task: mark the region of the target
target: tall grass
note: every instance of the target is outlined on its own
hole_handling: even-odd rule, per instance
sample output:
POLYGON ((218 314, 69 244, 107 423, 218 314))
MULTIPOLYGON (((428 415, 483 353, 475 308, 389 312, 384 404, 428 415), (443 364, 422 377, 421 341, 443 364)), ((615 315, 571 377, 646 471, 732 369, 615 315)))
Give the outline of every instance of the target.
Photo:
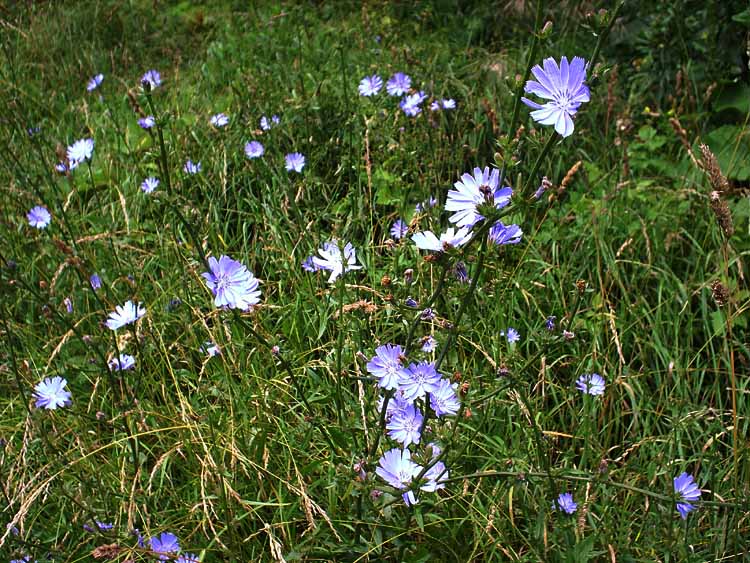
MULTIPOLYGON (((748 198, 733 175, 724 193, 736 232, 727 238, 710 207, 711 184, 696 139, 716 131, 709 105, 655 106, 642 87, 644 76, 617 55, 639 17, 628 5, 615 22, 576 3, 551 9, 542 2, 499 7, 435 1, 408 6, 349 3, 151 4, 102 1, 11 7, 1 14, 3 59, 0 65, 0 179, 4 189, 0 252, 0 410, 2 518, 0 553, 8 559, 155 561, 152 538, 168 531, 202 561, 716 561, 747 558, 748 464, 748 198), (385 433, 378 406, 379 389, 366 364, 384 343, 401 344, 412 361, 432 361, 458 388, 462 406, 456 417, 428 416, 414 458, 428 470, 427 442, 439 442, 448 471, 438 492, 413 491, 420 502, 412 506, 374 472, 383 453, 398 445, 385 433), (459 255, 472 281, 458 281, 446 256, 425 260, 410 238, 416 231, 444 232, 446 193, 464 172, 489 165, 497 165, 516 194, 502 219, 524 229, 521 244, 497 246, 478 235, 459 255), (592 101, 579 109, 573 135, 562 140, 531 120, 518 100, 530 67, 545 57, 599 56, 589 71, 592 101), (261 281, 262 303, 250 313, 217 309, 203 277, 208 256, 240 260, 261 281), (375 72, 386 79, 399 70, 410 74, 415 90, 457 101, 457 108, 405 116, 394 96, 360 97, 356 83, 375 72), (305 272, 300 264, 330 239, 353 243, 362 268, 328 284, 328 272, 305 272), (73 404, 53 411, 35 407, 34 386, 52 375, 66 378, 73 404), (694 476, 703 494, 685 521, 677 514, 672 480, 684 471, 694 476), (66 146, 85 136, 95 139, 93 158, 69 173, 54 172, 66 146), (145 317, 114 332, 103 326, 109 313, 128 300, 145 304, 145 317), (600 398, 576 390, 578 376, 600 373, 608 385, 600 398), (53 216, 46 230, 29 227, 25 213, 43 203, 53 216), (113 372, 107 362, 122 352, 136 357, 134 371, 113 372), (147 69, 159 69, 165 83, 148 93, 138 80, 147 69), (301 175, 284 169, 284 154, 302 152, 307 162, 301 175), (572 516, 552 507, 561 492, 571 492, 578 508, 572 516), (411 223, 408 237, 395 242, 388 231, 397 217, 411 223), (264 143, 263 158, 247 159, 242 148, 251 139, 264 143), (139 184, 150 175, 162 181, 154 194, 144 194, 139 184), (553 185, 538 201, 530 197, 544 175, 553 185), (221 111, 231 118, 227 128, 212 127, 208 118, 221 111), (86 93, 86 81, 99 71, 106 76, 100 88, 86 93), (158 126, 144 132, 136 118, 151 114, 158 126), (264 132, 259 119, 274 114, 281 122, 264 132), (183 172, 186 159, 203 164, 198 175, 183 172), (717 279, 728 289, 725 304, 715 300, 717 279), (668 118, 679 117, 688 130, 677 135, 668 118), (431 353, 420 348, 428 334, 438 342, 431 353), (104 284, 95 292, 88 281, 95 272, 104 284), (508 343, 510 327, 520 332, 520 342, 508 343), (206 343, 215 343, 221 354, 208 356, 206 343)), ((737 170, 745 147, 739 135, 730 161, 714 144, 724 175, 737 170)))

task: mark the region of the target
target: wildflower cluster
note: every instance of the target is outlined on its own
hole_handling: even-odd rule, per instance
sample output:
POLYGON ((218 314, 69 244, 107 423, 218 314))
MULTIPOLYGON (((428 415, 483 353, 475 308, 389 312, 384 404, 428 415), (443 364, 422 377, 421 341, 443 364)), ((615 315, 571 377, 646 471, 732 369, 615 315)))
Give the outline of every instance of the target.
MULTIPOLYGON (((393 97, 402 97, 398 106, 407 117, 415 117, 422 113, 422 104, 430 97, 424 91, 412 89, 412 80, 410 76, 401 72, 395 72, 386 84, 386 92, 393 97)), ((375 97, 383 87, 383 79, 376 74, 362 78, 358 86, 359 94, 364 97, 375 97)), ((454 99, 435 99, 430 103, 429 108, 432 112, 443 110, 451 110, 456 108, 456 103, 454 99)))

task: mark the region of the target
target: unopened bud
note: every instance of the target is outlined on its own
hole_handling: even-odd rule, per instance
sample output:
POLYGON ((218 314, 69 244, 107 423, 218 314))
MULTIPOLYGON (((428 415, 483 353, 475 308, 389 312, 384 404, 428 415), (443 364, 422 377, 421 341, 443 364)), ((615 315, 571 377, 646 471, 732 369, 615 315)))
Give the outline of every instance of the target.
POLYGON ((542 29, 540 34, 542 38, 549 36, 551 32, 553 27, 553 23, 551 21, 547 21, 544 25, 542 29))

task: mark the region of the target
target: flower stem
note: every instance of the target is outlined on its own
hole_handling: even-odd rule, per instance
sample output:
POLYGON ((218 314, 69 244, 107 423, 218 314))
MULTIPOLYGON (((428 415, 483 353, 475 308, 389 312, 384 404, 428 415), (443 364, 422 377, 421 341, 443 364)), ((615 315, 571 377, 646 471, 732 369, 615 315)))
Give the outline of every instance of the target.
POLYGON ((538 156, 528 177, 521 195, 523 200, 528 200, 528 195, 532 187, 542 162, 546 157, 559 136, 557 132, 553 131, 543 148, 542 152, 538 156))
POLYGON ((344 323, 343 317, 344 309, 345 288, 343 275, 343 271, 338 280, 339 298, 339 329, 337 337, 336 369, 335 376, 336 396, 335 394, 337 415, 339 427, 343 427, 343 417, 342 382, 342 374, 341 372, 343 363, 342 359, 343 347, 344 323))
POLYGON ((469 288, 464 296, 449 334, 448 338, 441 348, 439 355, 435 363, 435 368, 438 372, 448 350, 454 341, 464 313, 469 303, 473 296, 483 269, 487 246, 488 237, 486 237, 489 223, 487 223, 479 230, 478 234, 482 239, 477 265, 473 273, 471 283, 469 288))

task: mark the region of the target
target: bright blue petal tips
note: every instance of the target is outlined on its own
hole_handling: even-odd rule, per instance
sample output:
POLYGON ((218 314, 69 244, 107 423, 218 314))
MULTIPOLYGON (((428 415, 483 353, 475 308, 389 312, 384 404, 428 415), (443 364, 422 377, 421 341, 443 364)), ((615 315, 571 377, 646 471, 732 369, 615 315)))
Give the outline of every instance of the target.
POLYGON ((463 174, 460 180, 454 184, 454 188, 448 192, 445 209, 454 213, 448 220, 460 227, 472 228, 475 224, 484 219, 477 209, 480 205, 489 204, 498 209, 507 206, 513 193, 511 187, 499 187, 499 170, 486 167, 482 170, 476 166, 472 174, 468 173, 463 174))
POLYGON ((369 97, 373 96, 379 92, 383 85, 383 81, 378 75, 374 74, 374 75, 367 77, 363 78, 359 83, 358 90, 361 96, 369 97))
POLYGON ((231 308, 243 310, 250 310, 260 302, 261 293, 258 288, 259 282, 249 270, 241 263, 223 255, 217 261, 215 257, 208 258, 210 271, 201 274, 215 298, 214 305, 220 308, 231 308))
POLYGON ((260 142, 256 141, 250 141, 245 145, 244 150, 245 154, 248 159, 253 159, 261 157, 265 151, 264 146, 260 142))
POLYGON ((301 173, 306 163, 305 157, 300 153, 291 153, 286 155, 285 160, 285 167, 287 171, 293 171, 299 173, 301 173))
POLYGON ((71 392, 66 389, 67 383, 66 379, 57 376, 45 379, 35 386, 35 390, 33 395, 36 400, 35 405, 38 408, 44 408, 50 410, 55 410, 58 408, 70 406, 72 402, 71 398, 72 396, 71 392))
POLYGON ((574 501, 571 493, 561 493, 558 498, 552 505, 553 510, 559 510, 565 513, 570 515, 575 513, 577 509, 577 505, 574 501))
POLYGON ((682 519, 686 519, 689 512, 693 511, 696 507, 690 503, 699 499, 701 495, 701 490, 695 482, 692 475, 683 472, 673 480, 674 492, 678 499, 676 504, 676 508, 682 519))
POLYGON ((408 231, 408 225, 401 219, 397 219, 393 224, 390 230, 391 235, 395 240, 399 240, 404 237, 405 237, 408 231))
POLYGON ((154 70, 148 70, 141 78, 141 84, 143 85, 144 89, 153 90, 159 87, 162 83, 161 75, 158 71, 154 70))
POLYGON ((527 98, 522 98, 523 102, 534 110, 531 114, 532 118, 537 122, 544 125, 553 125, 555 129, 561 136, 566 137, 573 133, 574 127, 573 118, 582 103, 589 101, 590 97, 589 89, 584 83, 586 78, 585 61, 579 57, 575 57, 570 64, 564 55, 559 66, 553 58, 543 60, 543 68, 537 65, 532 68, 532 72, 537 80, 529 80, 525 86, 525 93, 535 95, 547 101, 541 104, 527 98))
POLYGON ((109 314, 108 320, 106 322, 107 327, 112 330, 116 330, 122 327, 135 322, 142 317, 146 313, 146 309, 140 305, 141 303, 136 304, 130 300, 125 302, 122 306, 117 305, 115 311, 109 314))
POLYGON ((171 559, 170 555, 178 553, 180 551, 179 540, 174 534, 167 532, 163 532, 158 536, 150 538, 150 550, 159 555, 157 559, 165 561, 171 559))
POLYGON ((186 174, 191 175, 196 175, 201 172, 202 168, 201 162, 194 163, 192 160, 188 159, 184 165, 183 170, 186 174))
POLYGON ((389 80, 386 86, 387 93, 392 96, 400 96, 408 92, 411 87, 411 78, 407 75, 397 71, 389 80))
POLYGON ((323 245, 318 251, 319 256, 312 256, 312 264, 319 269, 330 271, 329 283, 335 282, 337 278, 348 271, 362 269, 363 265, 357 265, 356 250, 351 243, 347 243, 341 248, 337 240, 331 240, 323 245))
POLYGON ((27 214, 28 222, 30 226, 41 230, 46 228, 51 223, 51 215, 47 208, 43 206, 34 206, 27 214))
POLYGON ((576 388, 583 393, 595 396, 603 395, 606 384, 604 379, 597 373, 581 375, 576 382, 576 388))
POLYGON ((158 178, 152 177, 148 177, 142 182, 140 187, 144 193, 149 194, 155 191, 158 186, 160 182, 158 178))
POLYGON ((91 160, 94 148, 94 140, 90 138, 85 138, 74 142, 72 145, 68 146, 66 153, 67 159, 68 160, 67 167, 68 170, 73 170, 81 163, 91 160))
POLYGON ((92 92, 100 86, 104 79, 104 75, 100 73, 101 74, 97 74, 90 79, 87 84, 87 91, 92 92))

